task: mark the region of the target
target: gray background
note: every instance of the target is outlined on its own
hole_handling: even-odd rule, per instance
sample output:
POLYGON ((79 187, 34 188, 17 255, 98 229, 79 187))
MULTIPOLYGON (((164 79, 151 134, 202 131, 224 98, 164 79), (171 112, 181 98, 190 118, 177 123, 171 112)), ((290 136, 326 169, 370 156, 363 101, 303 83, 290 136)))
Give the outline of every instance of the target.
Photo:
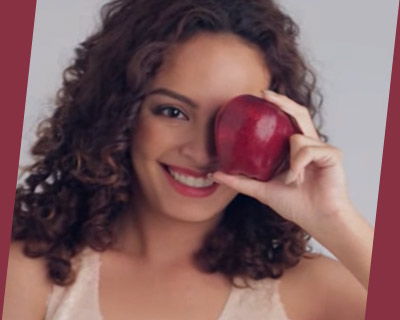
MULTIPOLYGON (((347 175, 350 195, 356 207, 373 226, 375 221, 386 118, 397 16, 399 2, 395 0, 338 0, 334 1, 298 0, 280 0, 279 2, 301 27, 301 46, 308 60, 317 72, 319 83, 325 98, 323 115, 325 119, 323 130, 330 138, 330 143, 340 148, 344 154, 344 164, 347 175)), ((61 85, 61 73, 71 60, 75 46, 89 34, 99 22, 99 9, 106 0, 37 0, 37 4, 27 94, 20 158, 20 165, 30 164, 29 149, 35 138, 35 132, 38 121, 51 113, 55 93, 61 85)), ((315 243, 315 251, 321 251, 329 255, 327 250, 315 243)))

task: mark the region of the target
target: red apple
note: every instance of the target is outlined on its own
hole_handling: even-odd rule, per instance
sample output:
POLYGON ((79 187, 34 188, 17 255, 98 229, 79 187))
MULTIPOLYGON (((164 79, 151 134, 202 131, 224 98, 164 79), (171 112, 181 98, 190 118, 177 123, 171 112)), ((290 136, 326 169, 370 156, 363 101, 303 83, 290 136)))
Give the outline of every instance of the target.
POLYGON ((241 174, 262 181, 266 181, 272 178, 282 167, 288 158, 289 150, 289 137, 298 131, 287 114, 281 111, 278 107, 263 99, 250 95, 242 95, 234 98, 219 110, 215 123, 215 136, 216 150, 219 162, 219 170, 231 174, 241 174))

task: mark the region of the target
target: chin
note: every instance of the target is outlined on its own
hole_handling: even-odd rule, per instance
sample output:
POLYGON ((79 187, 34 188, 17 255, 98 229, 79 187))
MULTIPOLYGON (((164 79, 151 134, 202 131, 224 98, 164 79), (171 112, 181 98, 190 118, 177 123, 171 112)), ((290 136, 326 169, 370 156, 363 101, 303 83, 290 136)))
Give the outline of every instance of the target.
POLYGON ((182 208, 177 209, 177 210, 172 212, 171 210, 167 211, 162 211, 165 217, 174 220, 178 222, 187 223, 192 223, 197 224, 218 221, 221 216, 222 216, 222 212, 205 214, 203 209, 197 210, 192 207, 186 210, 182 210, 182 208))

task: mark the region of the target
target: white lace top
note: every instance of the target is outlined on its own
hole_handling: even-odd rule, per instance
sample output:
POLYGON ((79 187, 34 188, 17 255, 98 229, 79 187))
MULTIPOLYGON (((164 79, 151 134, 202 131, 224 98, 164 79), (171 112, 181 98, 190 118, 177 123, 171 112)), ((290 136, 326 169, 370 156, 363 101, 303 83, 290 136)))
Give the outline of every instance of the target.
MULTIPOLYGON (((49 298, 47 311, 45 320, 103 320, 100 310, 98 293, 99 281, 100 259, 99 253, 87 249, 82 255, 80 267, 78 271, 76 280, 71 286, 67 287, 54 286, 53 291, 49 298)), ((278 290, 279 281, 271 279, 265 279, 257 281, 252 280, 250 283, 252 288, 238 289, 240 288, 233 288, 221 314, 217 320, 289 320, 281 303, 278 290)))

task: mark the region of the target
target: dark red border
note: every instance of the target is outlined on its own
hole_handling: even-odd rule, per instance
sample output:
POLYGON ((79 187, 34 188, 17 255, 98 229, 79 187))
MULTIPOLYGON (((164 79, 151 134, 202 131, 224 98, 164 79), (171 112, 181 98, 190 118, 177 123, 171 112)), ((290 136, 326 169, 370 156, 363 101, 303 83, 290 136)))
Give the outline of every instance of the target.
POLYGON ((1 94, 0 111, 0 142, 1 150, 0 173, 0 216, 1 220, 0 227, 0 315, 2 315, 5 281, 9 247, 12 215, 17 177, 22 130, 23 117, 25 106, 27 83, 32 39, 36 1, 28 0, 23 2, 11 0, 12 1, 0 1, 0 37, 1 41, 0 60, 0 90, 1 94))
MULTIPOLYGON (((2 153, 0 169, 1 218, 0 233, 0 316, 2 312, 5 280, 10 238, 10 232, 17 174, 27 83, 36 1, 24 1, 22 8, 19 1, 0 1, 0 37, 2 44, 0 63, 1 76, 0 81, 1 94, 0 115, 0 142, 2 153)), ((387 122, 382 167, 372 265, 366 320, 379 319, 400 319, 399 299, 400 283, 400 211, 399 207, 400 161, 400 127, 398 123, 400 119, 400 39, 399 22, 397 28, 387 122)))
POLYGON ((397 25, 392 74, 386 128, 381 175, 375 231, 373 254, 368 299, 366 320, 395 319, 400 319, 400 239, 400 211, 399 207, 400 195, 400 168, 400 126, 399 124, 400 118, 400 24, 398 20, 397 25))

